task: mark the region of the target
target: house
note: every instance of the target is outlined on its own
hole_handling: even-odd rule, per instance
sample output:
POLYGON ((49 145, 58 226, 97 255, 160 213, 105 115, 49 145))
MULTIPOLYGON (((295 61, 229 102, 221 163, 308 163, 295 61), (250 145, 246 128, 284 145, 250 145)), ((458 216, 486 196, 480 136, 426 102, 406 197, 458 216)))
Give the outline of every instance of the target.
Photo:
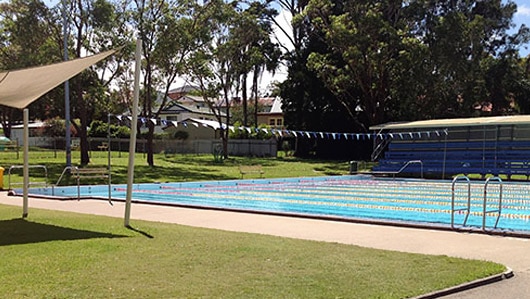
POLYGON ((279 129, 283 128, 284 126, 283 112, 281 107, 282 103, 281 98, 277 97, 273 98, 265 98, 259 101, 263 104, 263 111, 258 113, 258 124, 263 124, 268 125, 272 128, 279 129))
MULTIPOLYGON (((161 111, 160 115, 161 119, 169 121, 182 121, 186 119, 192 119, 211 120, 216 121, 218 120, 216 116, 213 111, 209 107, 202 97, 188 96, 182 96, 179 101, 172 101, 166 108, 161 111)), ((220 114, 223 121, 227 120, 226 119, 226 114, 221 111, 220 114)))
MULTIPOLYGON (((49 147, 53 145, 53 139, 42 135, 47 125, 43 122, 34 122, 28 124, 29 144, 31 146, 49 147)), ((17 125, 13 125, 11 128, 11 134, 10 139, 15 142, 19 145, 23 145, 23 141, 24 125, 21 124, 17 125)))

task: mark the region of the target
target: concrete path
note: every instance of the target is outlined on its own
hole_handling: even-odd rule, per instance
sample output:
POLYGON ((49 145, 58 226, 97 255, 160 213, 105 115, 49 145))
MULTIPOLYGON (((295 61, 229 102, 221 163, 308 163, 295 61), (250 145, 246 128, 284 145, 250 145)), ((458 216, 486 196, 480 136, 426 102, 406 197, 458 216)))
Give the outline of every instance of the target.
MULTIPOLYGON (((490 285, 447 296, 447 298, 530 298, 530 239, 521 239, 517 238, 453 232, 350 223, 242 213, 180 208, 152 205, 132 204, 131 225, 135 227, 134 220, 138 219, 233 231, 273 235, 294 238, 351 244, 372 248, 426 254, 441 255, 494 261, 505 265, 513 270, 515 276, 490 285)), ((116 201, 113 206, 102 200, 62 201, 30 198, 29 220, 31 217, 31 208, 39 208, 100 215, 123 218, 124 212, 124 204, 116 201)), ((7 196, 5 192, 0 192, 0 204, 21 205, 23 198, 7 196)))

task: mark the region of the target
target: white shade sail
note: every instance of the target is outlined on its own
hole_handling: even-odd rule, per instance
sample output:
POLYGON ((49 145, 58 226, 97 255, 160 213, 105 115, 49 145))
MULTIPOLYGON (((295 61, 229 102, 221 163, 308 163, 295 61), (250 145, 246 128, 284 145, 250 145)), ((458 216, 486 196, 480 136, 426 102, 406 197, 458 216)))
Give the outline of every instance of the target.
POLYGON ((117 50, 110 50, 95 55, 54 64, 18 70, 0 72, 0 104, 14 108, 23 109, 43 95, 65 81, 73 77, 85 69, 112 54, 117 50))

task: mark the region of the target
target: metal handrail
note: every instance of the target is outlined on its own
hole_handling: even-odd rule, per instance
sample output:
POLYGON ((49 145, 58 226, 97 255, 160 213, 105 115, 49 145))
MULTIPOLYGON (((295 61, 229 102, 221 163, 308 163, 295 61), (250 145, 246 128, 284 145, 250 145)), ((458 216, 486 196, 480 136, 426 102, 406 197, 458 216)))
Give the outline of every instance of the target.
MULTIPOLYGON (((47 188, 48 174, 47 167, 44 165, 29 165, 28 168, 40 168, 44 169, 45 178, 45 182, 30 182, 27 184, 32 185, 43 185, 47 188)), ((13 169, 22 169, 25 167, 22 165, 11 165, 8 171, 8 189, 11 190, 11 185, 20 184, 18 185, 22 184, 23 185, 25 183, 11 183, 11 173, 13 169)))
POLYGON ((56 183, 57 184, 52 185, 52 195, 56 195, 54 193, 54 186, 58 186, 64 176, 67 172, 67 170, 76 170, 78 173, 78 167, 74 166, 66 166, 63 170, 59 178, 56 183))
MULTIPOLYGON (((54 193, 54 186, 59 185, 60 182, 64 176, 67 172, 67 170, 71 170, 75 171, 70 173, 74 174, 77 178, 77 186, 78 200, 82 199, 81 198, 80 194, 80 187, 81 189, 80 182, 80 171, 78 167, 74 166, 68 166, 63 169, 63 170, 56 184, 52 186, 52 195, 56 195, 54 193)), ((110 172, 107 168, 109 180, 108 181, 108 190, 109 194, 108 199, 109 204, 113 205, 112 201, 111 192, 110 172)))
POLYGON ((451 210, 451 228, 454 229, 454 213, 458 211, 466 211, 466 215, 462 225, 465 226, 467 222, 470 213, 471 201, 471 185, 470 180, 467 176, 463 175, 460 175, 455 177, 452 181, 452 189, 451 210), (458 181, 463 181, 464 179, 467 183, 467 206, 463 208, 455 209, 455 186, 458 181))
POLYGON ((373 171, 370 173, 375 174, 392 174, 395 179, 395 175, 400 173, 406 169, 410 164, 420 164, 420 174, 422 179, 423 177, 423 162, 420 160, 409 160, 411 161, 407 161, 399 170, 395 171, 373 171))
MULTIPOLYGON (((387 145, 391 142, 390 139, 386 139, 382 138, 382 142, 379 143, 373 151, 371 155, 371 161, 375 161, 384 150, 387 145)), ((383 130, 382 128, 375 136, 378 136, 383 130)), ((376 140, 376 138, 373 139, 376 140)), ((375 144, 375 141, 374 142, 375 144)))
POLYGON ((494 176, 487 179, 484 185, 484 194, 483 209, 483 213, 482 230, 486 230, 486 215, 489 213, 497 213, 497 218, 495 223, 494 228, 496 228, 498 224, 502 210, 502 199, 503 185, 503 181, 498 176, 494 176), (498 209, 488 210, 487 209, 487 188, 490 181, 494 181, 494 180, 498 182, 499 184, 499 192, 498 209))

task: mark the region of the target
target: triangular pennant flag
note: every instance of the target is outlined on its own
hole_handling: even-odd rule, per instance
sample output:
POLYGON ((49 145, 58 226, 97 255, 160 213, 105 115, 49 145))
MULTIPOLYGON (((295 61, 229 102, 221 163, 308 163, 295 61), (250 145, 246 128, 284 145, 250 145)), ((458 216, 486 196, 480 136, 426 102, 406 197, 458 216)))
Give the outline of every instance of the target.
POLYGON ((131 116, 128 116, 126 117, 130 120, 128 121, 132 121, 132 117, 131 116))
POLYGON ((150 120, 155 126, 157 123, 157 119, 150 119, 150 120))
POLYGON ((292 134, 296 137, 298 137, 295 131, 292 131, 292 134))
POLYGON ((187 122, 182 122, 183 125, 186 129, 188 126, 187 122))
POLYGON ((250 134, 251 133, 251 129, 248 127, 245 128, 248 133, 250 134))
POLYGON ((394 137, 395 136, 391 133, 387 134, 389 135, 389 137, 393 139, 394 137))
POLYGON ((310 133, 306 131, 305 133, 307 137, 307 138, 311 138, 311 137, 310 133))
POLYGON ((178 122, 176 121, 171 121, 171 123, 172 123, 174 127, 178 127, 178 122))
POLYGON ((120 121, 122 121, 122 115, 117 115, 116 118, 120 121))
POLYGON ((192 122, 193 125, 198 128, 199 126, 199 124, 194 122, 192 122))
POLYGON ((402 133, 398 133, 398 134, 401 140, 402 138, 403 140, 403 134, 402 133))

